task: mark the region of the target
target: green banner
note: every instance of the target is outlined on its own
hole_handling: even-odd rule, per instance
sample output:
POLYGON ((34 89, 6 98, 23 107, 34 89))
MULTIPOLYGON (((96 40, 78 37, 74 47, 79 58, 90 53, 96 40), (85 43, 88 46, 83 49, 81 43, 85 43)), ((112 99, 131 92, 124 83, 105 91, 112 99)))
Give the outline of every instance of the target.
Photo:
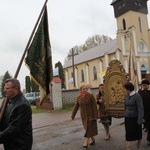
POLYGON ((47 11, 47 7, 44 12, 37 30, 30 46, 27 53, 27 57, 25 58, 25 62, 28 67, 29 68, 31 77, 34 81, 39 87, 40 88, 40 92, 42 92, 42 97, 41 95, 40 103, 42 103, 49 93, 49 84, 52 79, 53 75, 52 62, 52 58, 50 41, 49 37, 48 20, 47 11))

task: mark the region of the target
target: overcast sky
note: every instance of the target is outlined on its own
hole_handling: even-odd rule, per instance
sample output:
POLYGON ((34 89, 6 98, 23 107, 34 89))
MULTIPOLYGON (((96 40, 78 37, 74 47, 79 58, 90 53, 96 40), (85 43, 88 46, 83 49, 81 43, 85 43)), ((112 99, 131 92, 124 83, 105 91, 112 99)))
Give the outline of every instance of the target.
MULTIPOLYGON (((63 64, 66 57, 70 49, 74 46, 84 44, 87 38, 97 34, 102 35, 102 34, 107 35, 112 38, 116 38, 116 31, 117 29, 116 20, 114 17, 114 13, 113 8, 110 4, 113 0, 48 0, 48 9, 49 29, 52 52, 53 66, 59 61, 63 64)), ((7 70, 14 77, 17 68, 32 31, 42 8, 45 1, 46 0, 0 0, 0 62, 0 75, 4 75, 7 70)), ((30 74, 28 70, 24 63, 23 63, 20 71, 18 77, 21 83, 22 89, 24 88, 25 76, 30 74)), ((148 8, 150 12, 150 3, 148 0, 148 8)), ((150 13, 148 16, 148 20, 150 20, 150 13)))

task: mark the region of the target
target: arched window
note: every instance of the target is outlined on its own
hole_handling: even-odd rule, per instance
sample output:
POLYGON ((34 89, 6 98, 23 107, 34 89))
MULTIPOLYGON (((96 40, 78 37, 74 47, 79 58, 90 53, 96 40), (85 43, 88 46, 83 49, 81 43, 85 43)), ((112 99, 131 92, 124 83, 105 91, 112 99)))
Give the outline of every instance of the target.
POLYGON ((142 6, 142 4, 143 3, 139 2, 139 6, 142 6))
POLYGON ((97 80, 97 71, 95 65, 93 68, 93 79, 96 80, 97 80))
POLYGON ((126 30, 126 23, 124 18, 122 21, 123 26, 123 30, 126 30))
POLYGON ((137 1, 133 2, 136 4, 134 5, 138 5, 138 2, 137 1))
POLYGON ((125 7, 125 2, 123 2, 122 5, 122 7, 125 7))
POLYGON ((144 52, 149 52, 149 49, 148 49, 146 44, 145 44, 144 40, 141 39, 139 43, 138 50, 138 51, 144 53, 142 52, 146 53, 144 52))
POLYGON ((144 31, 142 29, 142 22, 140 17, 138 17, 139 24, 140 32, 144 31))
POLYGON ((121 5, 118 5, 118 9, 121 9, 121 5))
POLYGON ((135 1, 135 3, 134 1, 135 5, 142 7, 140 6, 142 6, 142 2, 135 1))
POLYGON ((81 70, 81 81, 84 82, 84 72, 85 71, 81 70))

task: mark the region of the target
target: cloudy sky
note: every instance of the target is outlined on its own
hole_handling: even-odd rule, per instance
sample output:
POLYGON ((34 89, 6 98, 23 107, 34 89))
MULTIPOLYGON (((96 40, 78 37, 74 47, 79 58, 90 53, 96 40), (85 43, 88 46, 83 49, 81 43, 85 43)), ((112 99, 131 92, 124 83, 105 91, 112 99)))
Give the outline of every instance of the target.
MULTIPOLYGON (((116 38, 116 31, 117 27, 116 24, 116 20, 114 17, 113 7, 109 4, 113 1, 111 0, 63 0, 48 0, 48 11, 49 27, 50 39, 52 50, 53 67, 59 60, 63 64, 66 57, 70 49, 74 46, 84 44, 87 38, 97 34, 102 35, 102 34, 107 35, 112 38, 116 38)), ((45 0, 1 0, 0 7, 0 57, 0 75, 4 75, 7 70, 14 77, 17 68, 30 36, 36 22, 45 0)), ((21 69, 19 73, 18 78, 21 82, 23 88, 24 88, 25 76, 30 74, 28 70, 23 62, 21 69)), ((150 12, 150 2, 148 2, 148 8, 150 12)), ((150 25, 150 13, 148 16, 149 23, 150 25)))

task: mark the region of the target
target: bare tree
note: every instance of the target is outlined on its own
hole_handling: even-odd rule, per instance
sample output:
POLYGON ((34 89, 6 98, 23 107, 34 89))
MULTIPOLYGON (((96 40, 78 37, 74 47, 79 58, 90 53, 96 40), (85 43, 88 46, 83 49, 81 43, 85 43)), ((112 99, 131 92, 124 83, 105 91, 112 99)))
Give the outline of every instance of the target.
MULTIPOLYGON (((108 35, 94 35, 96 36, 88 37, 84 44, 79 46, 75 46, 73 47, 74 53, 78 54, 82 52, 90 49, 102 44, 112 40, 112 38, 107 36, 108 35)), ((71 59, 72 49, 73 48, 71 48, 68 53, 67 58, 66 56, 65 62, 70 60, 71 59)))

